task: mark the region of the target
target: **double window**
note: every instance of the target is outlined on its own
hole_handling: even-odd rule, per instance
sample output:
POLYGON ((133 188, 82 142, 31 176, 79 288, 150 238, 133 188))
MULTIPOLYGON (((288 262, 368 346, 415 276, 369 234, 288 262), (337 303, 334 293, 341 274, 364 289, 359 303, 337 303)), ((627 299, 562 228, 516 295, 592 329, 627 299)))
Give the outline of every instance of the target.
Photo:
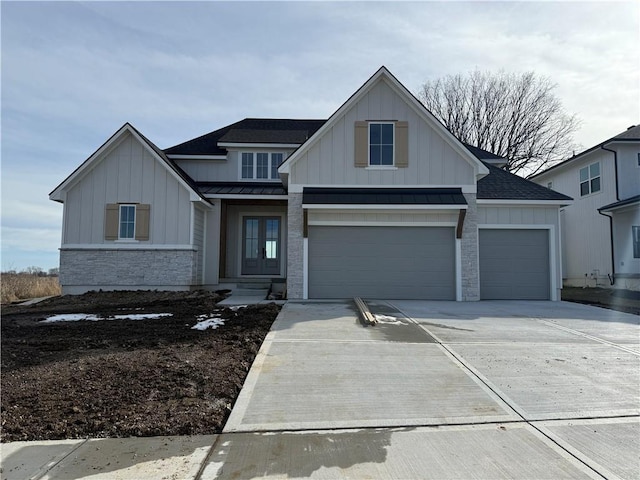
POLYGON ((248 152, 241 153, 241 179, 259 179, 257 180, 280 179, 277 170, 283 159, 283 153, 272 153, 260 152, 256 153, 248 152))
POLYGON ((580 188, 580 195, 583 196, 591 194, 600 191, 601 189, 600 163, 596 162, 579 170, 580 188))

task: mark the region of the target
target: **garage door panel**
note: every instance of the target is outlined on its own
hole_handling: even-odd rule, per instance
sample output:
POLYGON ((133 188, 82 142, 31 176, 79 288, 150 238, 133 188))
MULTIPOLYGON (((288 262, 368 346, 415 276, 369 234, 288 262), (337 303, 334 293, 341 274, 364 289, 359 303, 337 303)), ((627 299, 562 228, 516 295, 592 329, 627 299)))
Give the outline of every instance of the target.
POLYGON ((338 227, 310 226, 309 231, 309 298, 340 298, 358 296, 371 298, 420 299, 455 299, 455 249, 453 228, 403 227, 338 227))
POLYGON ((480 268, 480 291, 482 299, 540 299, 546 300, 550 298, 549 241, 549 231, 540 229, 480 229, 479 234, 480 268))

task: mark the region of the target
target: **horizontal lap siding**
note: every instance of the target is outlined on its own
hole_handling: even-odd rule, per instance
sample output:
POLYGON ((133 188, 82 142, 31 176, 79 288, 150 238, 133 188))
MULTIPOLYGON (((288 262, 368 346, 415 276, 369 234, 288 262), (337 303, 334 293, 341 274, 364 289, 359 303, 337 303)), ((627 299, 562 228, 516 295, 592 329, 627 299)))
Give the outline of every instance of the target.
POLYGON ((309 231, 309 298, 344 298, 356 296, 393 299, 438 299, 455 300, 455 248, 453 228, 403 227, 334 227, 310 226, 309 231))

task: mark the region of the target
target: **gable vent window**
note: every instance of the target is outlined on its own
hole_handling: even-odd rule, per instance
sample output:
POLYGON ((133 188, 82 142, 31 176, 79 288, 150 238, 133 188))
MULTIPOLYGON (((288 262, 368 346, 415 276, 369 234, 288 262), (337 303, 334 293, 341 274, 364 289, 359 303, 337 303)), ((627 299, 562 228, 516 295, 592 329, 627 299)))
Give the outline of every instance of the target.
POLYGON ((579 170, 580 186, 580 195, 583 196, 598 192, 601 190, 600 164, 597 162, 579 170))
POLYGON ((261 152, 255 153, 243 152, 241 156, 241 171, 240 173, 241 179, 252 180, 267 180, 280 179, 277 170, 283 159, 283 153, 271 153, 261 152))
POLYGON ((115 241, 119 240, 126 241, 145 241, 149 240, 150 209, 150 205, 146 204, 107 204, 105 218, 105 239, 115 241))

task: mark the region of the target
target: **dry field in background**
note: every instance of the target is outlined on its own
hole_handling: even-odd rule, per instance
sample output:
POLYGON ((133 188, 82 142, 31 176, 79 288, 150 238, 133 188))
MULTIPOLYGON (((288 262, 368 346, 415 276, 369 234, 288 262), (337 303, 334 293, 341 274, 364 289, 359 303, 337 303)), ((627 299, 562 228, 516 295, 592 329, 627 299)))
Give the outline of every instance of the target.
POLYGON ((2 273, 0 280, 0 302, 3 304, 14 302, 19 300, 49 296, 61 295, 61 290, 58 277, 50 276, 42 276, 26 273, 2 273))

